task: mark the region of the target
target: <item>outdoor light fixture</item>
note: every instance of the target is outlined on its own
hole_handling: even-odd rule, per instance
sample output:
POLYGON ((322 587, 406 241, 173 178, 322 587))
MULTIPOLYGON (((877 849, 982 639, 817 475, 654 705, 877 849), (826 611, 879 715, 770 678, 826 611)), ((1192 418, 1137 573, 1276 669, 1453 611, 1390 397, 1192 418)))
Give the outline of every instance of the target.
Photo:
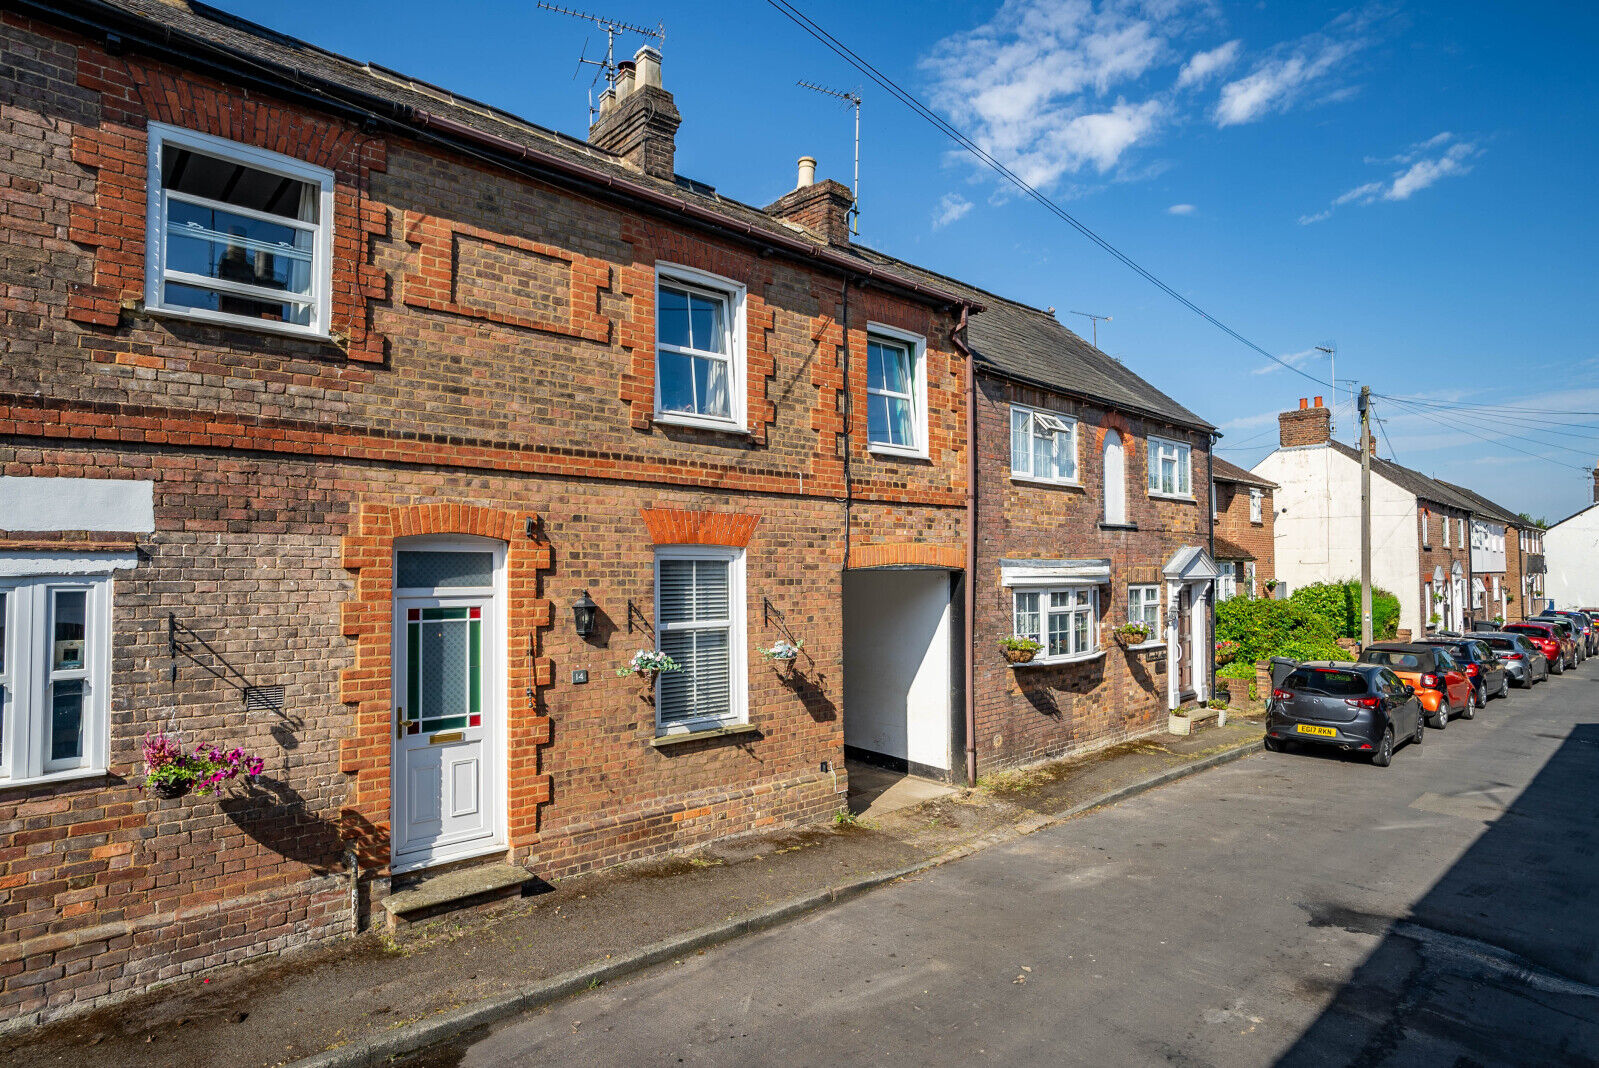
POLYGON ((582 638, 588 638, 594 630, 598 606, 589 596, 585 590, 578 600, 573 603, 572 608, 574 620, 574 628, 577 635, 582 638))

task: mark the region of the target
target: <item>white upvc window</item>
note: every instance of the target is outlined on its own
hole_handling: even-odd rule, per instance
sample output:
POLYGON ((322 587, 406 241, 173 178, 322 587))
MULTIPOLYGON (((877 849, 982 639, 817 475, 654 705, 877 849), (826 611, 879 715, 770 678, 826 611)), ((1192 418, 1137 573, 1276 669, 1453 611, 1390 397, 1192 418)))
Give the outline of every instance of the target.
POLYGON ((1250 488, 1250 522, 1258 524, 1263 523, 1263 490, 1256 488, 1250 488))
POLYGON ((1150 495, 1192 499, 1191 478, 1191 450, 1189 445, 1168 439, 1150 437, 1147 443, 1148 465, 1148 487, 1150 495))
POLYGON ((657 548, 655 567, 656 612, 658 647, 680 665, 680 671, 662 673, 657 682, 657 734, 697 731, 747 722, 747 693, 743 550, 715 547, 673 546, 657 548))
POLYGON ((1243 596, 1253 599, 1256 595, 1257 565, 1255 561, 1245 561, 1245 587, 1243 591, 1243 596))
POLYGON ((1012 404, 1011 409, 1011 476, 1042 481, 1077 484, 1078 480, 1077 421, 1054 412, 1012 404))
POLYGON ((747 433, 745 413, 745 313, 746 287, 736 282, 680 265, 661 263, 656 264, 656 421, 747 433))
POLYGON ((1461 517, 1456 520, 1457 536, 1457 540, 1456 547, 1462 549, 1467 548, 1467 521, 1465 517, 1461 517))
POLYGON ((1218 601, 1230 599, 1238 594, 1238 588, 1239 563, 1235 562, 1222 562, 1219 566, 1216 597, 1218 601))
POLYGON ((1034 662, 1069 659, 1094 653, 1098 650, 1097 587, 1089 585, 1076 585, 1060 588, 1032 588, 1013 591, 1013 630, 1015 636, 1040 642, 1043 648, 1034 662))
POLYGON ((145 308, 162 313, 277 332, 322 337, 330 332, 333 214, 333 172, 275 152, 159 123, 149 123, 145 308))
POLYGON ((1142 623, 1149 627, 1152 641, 1160 638, 1161 602, 1160 589, 1159 585, 1133 585, 1128 587, 1128 622, 1142 623))
POLYGON ((111 580, 103 576, 0 578, 0 786, 101 772, 107 767, 108 733, 111 580))
POLYGON ((867 341, 867 392, 868 444, 871 451, 884 454, 924 458, 928 456, 926 346, 924 337, 877 323, 869 323, 867 341))

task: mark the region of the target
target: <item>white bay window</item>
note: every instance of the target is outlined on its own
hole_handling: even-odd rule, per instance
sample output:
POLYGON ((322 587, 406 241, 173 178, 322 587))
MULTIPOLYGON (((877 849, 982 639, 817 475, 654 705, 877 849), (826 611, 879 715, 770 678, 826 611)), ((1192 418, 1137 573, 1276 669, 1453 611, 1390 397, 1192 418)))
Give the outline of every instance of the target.
POLYGON ((1076 585, 1060 588, 1034 588, 1018 589, 1013 592, 1013 632, 1016 637, 1038 641, 1043 647, 1034 663, 1088 656, 1098 650, 1097 603, 1097 588, 1089 585, 1076 585))

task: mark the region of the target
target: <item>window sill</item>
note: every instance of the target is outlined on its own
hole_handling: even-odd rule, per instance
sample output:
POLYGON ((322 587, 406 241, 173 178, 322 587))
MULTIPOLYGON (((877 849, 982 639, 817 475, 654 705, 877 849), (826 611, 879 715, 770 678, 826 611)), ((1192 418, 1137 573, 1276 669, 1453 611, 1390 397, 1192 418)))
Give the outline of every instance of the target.
POLYGON ((62 783, 109 777, 111 772, 107 769, 73 769, 75 770, 53 773, 41 776, 14 780, 0 780, 0 791, 53 785, 62 783))
POLYGON ((744 436, 752 436, 748 427, 734 421, 692 415, 684 413, 656 412, 651 420, 656 424, 672 426, 678 426, 744 436))
POLYGON ((1137 651, 1164 650, 1167 646, 1166 640, 1152 640, 1126 647, 1127 651, 1137 651))
POLYGON ((1094 661, 1105 657, 1107 651, 1102 648, 1088 653, 1076 654, 1071 656, 1044 658, 1036 658, 1031 661, 1009 665, 1014 671, 1033 667, 1049 667, 1069 665, 1094 661))
POLYGON ((172 320, 252 333, 259 333, 289 337, 320 344, 335 344, 334 339, 329 333, 291 324, 195 311, 145 305, 142 310, 143 314, 151 318, 172 320))
POLYGON ((1099 529, 1109 531, 1119 531, 1136 532, 1139 528, 1136 523, 1109 523, 1101 522, 1097 524, 1099 529))
POLYGON ((1040 478, 1033 476, 1017 474, 1013 472, 1010 476, 1011 481, 1015 483, 1023 483, 1042 486, 1081 490, 1086 489, 1080 481, 1074 480, 1040 478))
POLYGON ((744 723, 710 728, 684 731, 659 735, 648 742, 650 746, 656 748, 668 747, 677 744, 750 733, 759 733, 759 728, 751 724, 744 723))
POLYGON ((868 443, 868 450, 870 454, 899 459, 910 459, 929 460, 929 453, 923 450, 877 443, 868 443))
POLYGON ((1162 492, 1149 491, 1147 495, 1153 499, 1160 499, 1176 501, 1187 503, 1196 503, 1196 498, 1191 495, 1160 493, 1162 492))

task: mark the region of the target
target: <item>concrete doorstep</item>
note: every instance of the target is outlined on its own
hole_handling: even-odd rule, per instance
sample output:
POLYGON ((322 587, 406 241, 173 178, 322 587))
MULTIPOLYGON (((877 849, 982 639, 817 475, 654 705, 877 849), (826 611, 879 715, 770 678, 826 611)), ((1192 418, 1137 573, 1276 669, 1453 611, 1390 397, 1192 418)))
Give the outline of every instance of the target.
POLYGON ((292 960, 263 964, 157 991, 145 998, 0 1040, 0 1062, 24 1068, 92 1060, 98 1067, 187 1065, 224 1056, 232 1063, 326 1068, 386 1063, 487 1025, 814 911, 1254 752, 1260 745, 1260 724, 1233 723, 1185 738, 1156 736, 1083 756, 988 777, 974 790, 958 790, 872 818, 841 815, 833 826, 741 836, 678 855, 570 880, 487 918, 446 915, 419 922, 403 946, 376 933, 292 960))

